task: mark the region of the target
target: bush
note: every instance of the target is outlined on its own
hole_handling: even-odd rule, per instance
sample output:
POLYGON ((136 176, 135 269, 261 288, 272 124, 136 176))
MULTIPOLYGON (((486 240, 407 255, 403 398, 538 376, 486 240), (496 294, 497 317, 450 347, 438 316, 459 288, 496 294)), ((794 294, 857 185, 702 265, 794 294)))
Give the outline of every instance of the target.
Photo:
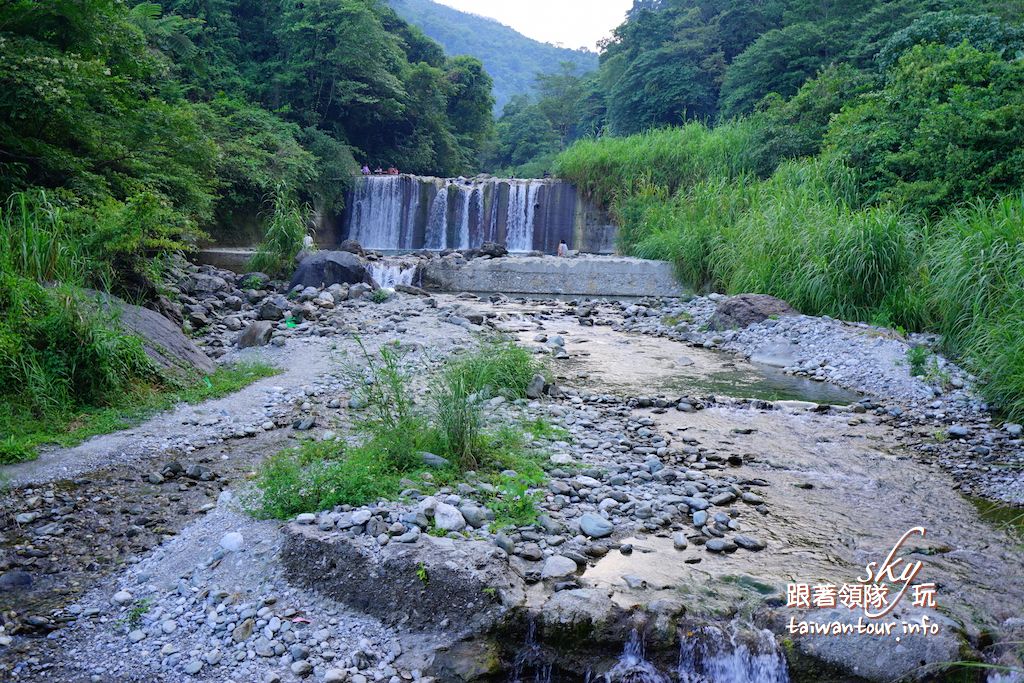
POLYGON ((304 242, 309 232, 310 219, 308 207, 301 207, 280 187, 273 197, 272 212, 266 225, 264 238, 247 265, 249 271, 263 272, 273 277, 289 278, 295 267, 295 258, 304 247, 304 242))
POLYGON ((713 131, 702 123, 690 123, 678 128, 668 128, 622 138, 603 138, 577 141, 556 159, 555 168, 557 175, 574 183, 588 196, 604 207, 611 207, 616 199, 630 196, 634 190, 645 185, 663 188, 670 194, 708 178, 735 178, 751 170, 753 165, 749 150, 753 127, 746 120, 721 125, 713 131))
MULTIPOLYGON (((311 444, 279 454, 262 466, 257 483, 260 492, 251 506, 257 515, 284 518, 299 512, 316 511, 339 504, 361 505, 380 497, 393 498, 398 492, 401 478, 417 478, 427 470, 420 453, 428 451, 454 463, 445 471, 430 471, 434 480, 449 480, 470 469, 476 470, 481 478, 499 481, 499 472, 513 468, 529 482, 541 482, 544 473, 535 459, 527 456, 521 427, 484 430, 483 403, 496 395, 516 398, 525 394, 525 385, 542 366, 526 351, 510 343, 486 342, 479 350, 451 360, 431 381, 429 412, 415 410, 407 371, 403 369, 401 357, 397 349, 386 345, 373 355, 361 346, 367 370, 355 376, 361 386, 358 395, 366 404, 366 415, 356 423, 365 440, 359 447, 347 450, 336 444, 311 444)), ((508 498, 508 503, 518 510, 525 503, 508 498)))
POLYGON ((998 53, 981 52, 967 44, 952 48, 936 45, 917 46, 906 53, 889 73, 884 89, 861 97, 857 104, 844 109, 831 123, 826 146, 834 150, 845 163, 856 170, 869 201, 895 200, 933 214, 956 204, 1019 189, 1024 166, 1024 61, 1007 61, 998 53))

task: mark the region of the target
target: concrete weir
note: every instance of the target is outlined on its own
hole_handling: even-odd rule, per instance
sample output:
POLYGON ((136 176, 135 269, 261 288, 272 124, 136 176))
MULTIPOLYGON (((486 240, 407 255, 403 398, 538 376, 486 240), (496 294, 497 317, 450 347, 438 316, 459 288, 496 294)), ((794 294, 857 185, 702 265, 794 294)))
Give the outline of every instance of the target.
POLYGON ((447 291, 499 292, 513 294, 551 294, 581 296, 681 296, 687 293, 675 279, 672 265, 667 262, 624 257, 604 256, 580 256, 568 258, 530 256, 494 259, 474 259, 470 261, 448 258, 429 260, 422 268, 422 282, 426 288, 447 291))

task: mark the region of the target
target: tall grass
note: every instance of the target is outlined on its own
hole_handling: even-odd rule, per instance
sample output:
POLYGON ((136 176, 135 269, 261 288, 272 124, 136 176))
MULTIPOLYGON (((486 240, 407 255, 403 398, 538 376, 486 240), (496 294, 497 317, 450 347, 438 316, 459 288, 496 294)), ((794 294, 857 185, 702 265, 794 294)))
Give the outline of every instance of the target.
POLYGON ((854 172, 826 156, 783 163, 768 179, 760 180, 748 173, 743 146, 749 133, 742 122, 709 130, 700 124, 624 138, 590 141, 572 146, 557 162, 561 173, 610 206, 620 225, 620 249, 635 256, 672 260, 682 281, 698 290, 730 293, 757 292, 781 297, 806 313, 942 333, 947 349, 983 379, 982 392, 1011 418, 1024 419, 1024 194, 962 207, 933 220, 894 204, 865 205, 858 191, 854 172))
POLYGON ((267 223, 263 240, 248 263, 248 269, 252 271, 263 272, 274 277, 286 277, 290 275, 295 265, 295 258, 303 248, 303 243, 308 233, 308 227, 310 223, 308 207, 300 206, 283 188, 279 188, 273 198, 271 214, 267 223))
POLYGON ((643 184, 666 188, 670 193, 706 178, 733 178, 752 171, 755 165, 749 151, 752 147, 753 126, 747 121, 743 120, 722 125, 713 130, 696 121, 677 128, 666 128, 624 138, 585 139, 574 144, 556 159, 555 170, 558 175, 571 181, 602 206, 611 207, 616 200, 627 197, 643 184))

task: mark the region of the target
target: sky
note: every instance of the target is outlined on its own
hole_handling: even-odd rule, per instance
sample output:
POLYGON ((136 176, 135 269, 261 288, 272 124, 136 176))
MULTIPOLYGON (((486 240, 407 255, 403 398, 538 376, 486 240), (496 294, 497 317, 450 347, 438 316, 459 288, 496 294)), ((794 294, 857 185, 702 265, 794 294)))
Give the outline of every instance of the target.
POLYGON ((534 39, 571 48, 585 47, 595 51, 597 41, 610 35, 613 29, 623 22, 626 13, 632 5, 632 0, 435 0, 441 3, 460 10, 495 19, 534 39))

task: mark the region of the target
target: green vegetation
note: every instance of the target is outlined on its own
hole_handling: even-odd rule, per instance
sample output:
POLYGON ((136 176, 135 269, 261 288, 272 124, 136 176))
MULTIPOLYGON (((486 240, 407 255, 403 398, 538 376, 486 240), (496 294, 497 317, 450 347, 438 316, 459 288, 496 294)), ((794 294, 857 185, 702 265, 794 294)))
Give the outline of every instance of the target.
POLYGON ((492 526, 495 530, 510 527, 528 526, 537 522, 539 514, 536 505, 538 495, 529 491, 531 482, 523 478, 502 477, 499 486, 499 494, 489 501, 487 507, 494 512, 495 518, 492 526))
POLYGON ((303 248, 305 238, 309 234, 310 214, 308 207, 299 207, 281 187, 275 197, 272 215, 267 223, 264 237, 248 264, 249 271, 261 272, 274 277, 288 278, 295 266, 295 258, 303 248))
MULTIPOLYGON (((471 171, 491 127, 491 81, 476 59, 446 57, 439 47, 375 0, 330 0, 253 2, 166 0, 160 3, 112 0, 17 1, 0 4, 0 373, 2 399, 22 421, 5 424, 6 459, 29 457, 37 443, 63 434, 73 414, 106 415, 100 422, 121 424, 110 412, 132 395, 176 387, 148 359, 139 340, 118 330, 105 297, 110 294, 159 309, 168 290, 162 276, 169 259, 192 249, 209 235, 266 234, 251 266, 275 276, 287 275, 308 231, 313 207, 321 213, 338 212, 358 158, 372 165, 402 164, 404 170, 450 175, 471 171)), ((102 428, 94 416, 83 433, 102 428)))
POLYGON ((535 75, 551 73, 552 67, 567 61, 583 72, 597 69, 598 59, 596 54, 583 49, 573 50, 535 41, 494 20, 457 10, 430 0, 389 0, 388 4, 405 20, 439 43, 448 55, 470 55, 479 59, 494 82, 494 110, 497 114, 517 95, 528 95, 533 92, 535 75))
MULTIPOLYGON (((998 17, 926 13, 914 18, 896 35, 885 35, 886 21, 872 28, 873 44, 884 45, 885 69, 856 57, 857 50, 798 85, 778 89, 746 117, 711 126, 694 122, 628 136, 579 140, 556 159, 555 170, 617 215, 623 252, 674 261, 682 280, 693 288, 731 293, 760 292, 782 297, 803 312, 942 334, 944 347, 982 380, 982 389, 991 402, 1016 419, 1024 415, 1024 310, 1024 195, 1018 194, 1024 171, 1024 106, 1017 46, 1022 31, 998 17), (1007 37, 997 51, 980 25, 1007 37)), ((950 381, 936 361, 912 357, 911 371, 938 385, 950 381)), ((727 78, 721 89, 734 95, 729 106, 748 112, 742 87, 727 78)), ((769 32, 774 41, 797 40, 769 32)), ((752 44, 767 49, 767 37, 752 44)))
POLYGON ((105 402, 99 406, 86 403, 72 403, 55 404, 51 410, 36 414, 28 405, 16 399, 6 404, 9 408, 0 418, 0 464, 8 464, 33 459, 37 454, 37 448, 44 445, 73 446, 93 436, 131 427, 157 412, 173 408, 177 403, 184 402, 193 404, 230 394, 262 378, 277 374, 277 369, 264 364, 249 363, 220 367, 211 375, 179 384, 169 388, 162 385, 135 385, 128 387, 118 400, 105 402))
POLYGON ((910 374, 913 376, 924 376, 926 369, 926 363, 931 354, 925 346, 916 345, 909 348, 907 352, 907 358, 909 365, 910 374))
POLYGON ((509 343, 487 342, 478 350, 453 359, 429 381, 429 409, 419 409, 413 404, 409 374, 396 347, 384 346, 375 355, 363 350, 368 381, 361 380, 360 397, 367 407, 358 428, 363 438, 361 445, 347 446, 339 442, 309 442, 271 457, 261 469, 257 479, 258 491, 251 504, 254 514, 262 517, 286 518, 299 513, 322 510, 341 504, 362 505, 382 498, 395 499, 411 480, 426 489, 463 480, 471 470, 474 478, 500 486, 489 506, 510 519, 525 519, 533 508, 533 500, 517 487, 539 483, 545 477, 537 456, 527 450, 521 425, 484 428, 483 402, 497 396, 521 398, 526 386, 518 381, 524 375, 532 376, 539 366, 530 354, 509 343), (447 459, 449 466, 431 469, 422 458, 425 451, 447 459), (514 469, 519 477, 514 487, 500 473, 514 469))

